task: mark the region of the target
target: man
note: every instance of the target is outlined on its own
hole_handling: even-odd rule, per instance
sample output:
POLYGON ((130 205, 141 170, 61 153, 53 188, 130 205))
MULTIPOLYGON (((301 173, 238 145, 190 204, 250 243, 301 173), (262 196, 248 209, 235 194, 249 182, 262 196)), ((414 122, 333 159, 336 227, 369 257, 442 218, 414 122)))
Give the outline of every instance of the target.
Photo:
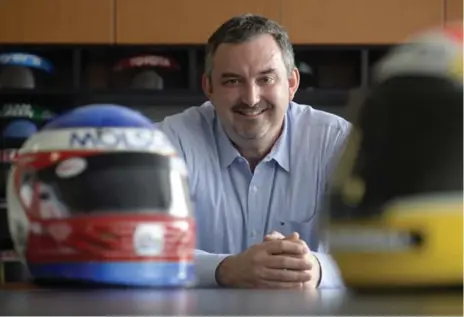
POLYGON ((198 233, 198 248, 196 256, 197 272, 200 286, 291 288, 340 287, 342 283, 336 267, 320 241, 317 211, 326 187, 326 180, 331 168, 331 164, 348 133, 349 123, 337 116, 291 102, 299 85, 299 73, 295 66, 292 46, 284 29, 275 22, 258 15, 242 15, 231 19, 218 28, 208 41, 203 88, 210 101, 198 107, 189 108, 182 113, 165 118, 160 127, 177 147, 185 159, 190 175, 191 190, 195 201, 198 233))

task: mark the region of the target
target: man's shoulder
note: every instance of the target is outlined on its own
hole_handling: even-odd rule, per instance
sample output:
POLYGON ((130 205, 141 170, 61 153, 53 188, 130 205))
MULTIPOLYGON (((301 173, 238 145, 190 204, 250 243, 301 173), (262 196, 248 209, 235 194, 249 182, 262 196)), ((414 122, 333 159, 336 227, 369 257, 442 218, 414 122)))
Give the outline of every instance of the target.
POLYGON ((163 131, 176 148, 184 154, 184 158, 188 161, 193 160, 193 156, 199 155, 203 156, 207 153, 211 153, 212 148, 212 144, 215 144, 214 139, 214 133, 213 124, 215 116, 215 111, 213 106, 208 102, 200 106, 188 108, 179 113, 165 117, 163 121, 156 124, 162 132, 163 131))
POLYGON ((211 103, 207 102, 200 106, 190 107, 179 113, 173 115, 167 116, 158 124, 163 128, 168 128, 174 130, 178 133, 186 132, 199 131, 203 130, 206 128, 211 127, 215 116, 214 108, 211 103))
POLYGON ((345 119, 338 115, 322 110, 316 109, 308 105, 300 104, 292 102, 289 109, 290 113, 291 119, 294 123, 298 129, 309 129, 313 131, 317 128, 324 130, 328 129, 340 132, 344 132, 350 129, 351 124, 345 119))
MULTIPOLYGON (((294 122, 292 126, 292 140, 293 150, 299 154, 293 156, 294 164, 300 164, 307 173, 310 173, 311 169, 307 169, 308 161, 312 160, 309 165, 320 166, 323 173, 327 173, 330 169, 336 156, 343 147, 351 129, 351 124, 346 120, 338 115, 321 110, 318 110, 306 105, 292 104, 291 115, 294 122)), ((321 180, 326 179, 322 176, 321 180)))

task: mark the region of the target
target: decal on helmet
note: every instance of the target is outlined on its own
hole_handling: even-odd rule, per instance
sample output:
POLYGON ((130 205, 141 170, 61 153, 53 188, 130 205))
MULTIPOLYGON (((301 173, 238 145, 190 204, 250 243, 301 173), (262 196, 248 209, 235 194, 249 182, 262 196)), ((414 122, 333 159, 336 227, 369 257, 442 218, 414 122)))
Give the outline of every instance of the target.
POLYGON ((69 148, 85 148, 96 149, 115 150, 119 149, 126 150, 147 150, 154 149, 161 151, 171 152, 172 148, 167 141, 163 134, 158 130, 146 129, 120 129, 107 128, 103 129, 84 129, 71 131, 69 137, 69 148))
POLYGON ((161 254, 163 250, 164 244, 165 229, 163 224, 159 223, 146 223, 138 225, 134 233, 133 238, 134 248, 138 255, 145 256, 156 256, 161 254))
POLYGON ((155 129, 139 128, 80 128, 63 130, 58 132, 51 130, 40 131, 33 139, 27 141, 21 151, 22 154, 33 151, 39 144, 42 151, 57 151, 61 150, 72 151, 94 150, 111 151, 138 151, 156 153, 162 155, 175 155, 175 150, 165 135, 160 131, 155 129))
POLYGON ((56 167, 56 174, 61 178, 70 178, 76 176, 80 174, 86 169, 87 165, 86 159, 78 157, 73 157, 75 158, 70 158, 63 161, 56 167))
POLYGON ((407 43, 402 44, 395 47, 389 52, 375 68, 374 76, 376 81, 383 81, 395 76, 412 75, 426 75, 448 77, 455 78, 455 76, 451 76, 450 70, 457 59, 462 58, 462 41, 458 41, 448 36, 443 32, 434 30, 413 38, 407 43))
POLYGON ((56 116, 56 114, 48 110, 32 104, 28 103, 4 103, 0 113, 0 118, 28 118, 33 120, 44 121, 50 120, 56 116))
POLYGON ((32 54, 18 52, 14 53, 6 53, 0 54, 0 64, 5 65, 16 65, 29 67, 39 69, 48 73, 53 72, 53 67, 50 61, 42 57, 32 54))

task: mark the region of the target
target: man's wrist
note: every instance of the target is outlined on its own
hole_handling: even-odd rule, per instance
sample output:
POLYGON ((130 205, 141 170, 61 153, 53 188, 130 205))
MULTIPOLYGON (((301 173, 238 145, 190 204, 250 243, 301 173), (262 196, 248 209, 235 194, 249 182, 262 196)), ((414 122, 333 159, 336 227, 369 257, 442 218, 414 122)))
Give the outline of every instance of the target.
POLYGON ((195 249, 195 267, 197 282, 197 286, 206 287, 217 287, 218 285, 216 281, 215 274, 216 269, 221 261, 231 254, 217 254, 209 253, 199 249, 195 249))
POLYGON ((225 258, 218 264, 218 265, 215 272, 215 277, 216 281, 219 286, 224 287, 231 286, 233 283, 232 278, 233 274, 230 274, 230 268, 233 267, 231 264, 233 262, 234 256, 229 256, 225 258))
POLYGON ((337 264, 331 255, 327 253, 313 252, 318 260, 321 271, 320 272, 320 282, 318 286, 320 288, 345 288, 345 286, 337 264))
POLYGON ((316 260, 318 264, 319 274, 319 276, 316 286, 317 289, 320 285, 322 280, 322 267, 321 263, 315 253, 313 253, 313 255, 316 260))

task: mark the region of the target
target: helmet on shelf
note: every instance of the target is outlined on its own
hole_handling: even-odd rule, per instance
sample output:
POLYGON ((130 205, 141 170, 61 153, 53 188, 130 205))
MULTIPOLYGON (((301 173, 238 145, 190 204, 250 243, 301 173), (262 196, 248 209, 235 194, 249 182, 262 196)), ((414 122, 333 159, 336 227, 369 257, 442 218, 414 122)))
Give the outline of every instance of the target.
POLYGON ((4 88, 9 89, 36 89, 39 83, 40 86, 40 80, 44 74, 49 75, 54 72, 54 68, 51 62, 44 57, 24 52, 9 52, 0 54, 0 89, 4 88))
POLYGON ((116 87, 124 89, 149 90, 164 90, 166 87, 165 78, 170 72, 175 72, 180 69, 179 64, 172 58, 154 54, 144 54, 146 55, 133 56, 128 58, 124 58, 117 61, 113 68, 113 83, 116 87))

